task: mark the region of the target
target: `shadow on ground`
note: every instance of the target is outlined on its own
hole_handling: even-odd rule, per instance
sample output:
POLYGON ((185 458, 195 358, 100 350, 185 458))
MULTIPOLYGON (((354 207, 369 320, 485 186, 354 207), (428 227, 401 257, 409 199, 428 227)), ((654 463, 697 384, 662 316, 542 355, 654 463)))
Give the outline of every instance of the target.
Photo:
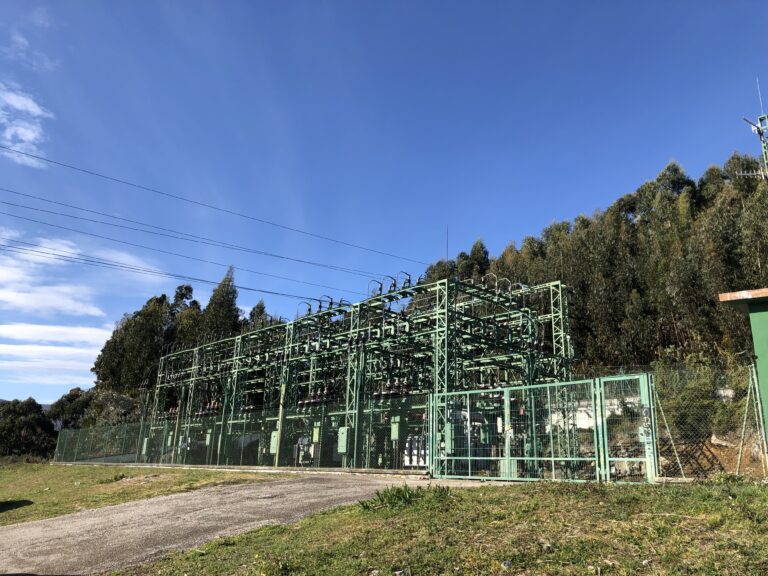
POLYGON ((4 501, 0 502, 0 513, 6 512, 12 510, 33 504, 33 501, 29 500, 11 500, 9 501, 4 501))

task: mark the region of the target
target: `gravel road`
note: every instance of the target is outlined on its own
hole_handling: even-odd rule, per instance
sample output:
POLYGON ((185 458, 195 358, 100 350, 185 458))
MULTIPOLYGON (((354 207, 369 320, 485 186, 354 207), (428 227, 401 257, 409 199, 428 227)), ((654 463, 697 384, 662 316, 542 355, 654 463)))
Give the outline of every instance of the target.
POLYGON ((427 480, 379 475, 318 473, 314 474, 298 474, 291 478, 267 482, 215 487, 79 512, 55 518, 0 527, 0 574, 91 574, 120 568, 153 560, 172 550, 192 548, 219 536, 235 534, 269 524, 290 523, 319 511, 371 497, 377 490, 393 484, 427 485, 427 480))

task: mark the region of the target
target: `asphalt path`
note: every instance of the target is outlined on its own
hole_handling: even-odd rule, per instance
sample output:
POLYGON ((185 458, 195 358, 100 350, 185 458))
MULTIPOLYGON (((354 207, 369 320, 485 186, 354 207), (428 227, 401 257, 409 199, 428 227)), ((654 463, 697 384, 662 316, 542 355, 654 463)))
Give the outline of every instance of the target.
POLYGON ((429 481, 415 477, 397 477, 371 474, 318 473, 314 474, 297 474, 273 481, 214 487, 83 511, 54 518, 0 527, 0 574, 78 575, 104 572, 150 561, 174 550, 190 549, 220 536, 236 534, 265 525, 290 523, 317 512, 373 496, 376 491, 394 484, 427 485, 429 481))

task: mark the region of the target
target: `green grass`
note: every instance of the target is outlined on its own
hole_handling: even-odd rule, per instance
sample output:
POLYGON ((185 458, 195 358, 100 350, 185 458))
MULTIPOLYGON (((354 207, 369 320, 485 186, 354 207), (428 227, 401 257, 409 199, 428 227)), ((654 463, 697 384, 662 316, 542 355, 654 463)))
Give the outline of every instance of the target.
POLYGON ((0 526, 14 523, 47 518, 90 508, 94 508, 162 495, 192 490, 207 486, 275 479, 277 475, 208 470, 117 467, 109 466, 67 466, 21 463, 0 463, 0 526))
POLYGON ((725 479, 719 483, 669 486, 583 485, 546 483, 504 486, 487 486, 471 489, 388 490, 367 502, 322 513, 292 525, 261 528, 239 536, 218 539, 193 551, 172 554, 159 561, 123 572, 134 575, 285 575, 289 574, 389 576, 393 575, 538 574, 645 574, 768 575, 768 488, 725 479))

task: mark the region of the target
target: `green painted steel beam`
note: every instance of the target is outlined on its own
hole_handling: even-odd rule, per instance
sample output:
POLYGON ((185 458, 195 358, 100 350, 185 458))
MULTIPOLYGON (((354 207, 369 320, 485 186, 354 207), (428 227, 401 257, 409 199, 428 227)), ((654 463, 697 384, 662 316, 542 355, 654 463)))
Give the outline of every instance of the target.
MULTIPOLYGON (((733 306, 749 315, 758 379, 758 391, 760 398, 761 415, 763 427, 763 434, 768 428, 768 288, 761 289, 719 294, 719 301, 733 306)), ((768 122, 768 116, 761 116, 762 119, 768 122)))
MULTIPOLYGON (((157 382, 145 413, 145 438, 151 446, 162 444, 155 458, 182 461, 193 443, 201 441, 203 422, 216 438, 216 445, 206 443, 207 457, 214 462, 236 458, 223 452, 236 450, 240 460, 244 447, 228 447, 225 438, 231 429, 250 429, 253 439, 277 432, 275 450, 263 463, 275 465, 289 462, 300 440, 306 436, 303 421, 319 417, 323 445, 327 456, 340 426, 348 429, 350 448, 343 465, 354 466, 398 458, 399 443, 388 446, 374 440, 375 429, 392 430, 386 420, 388 412, 428 393, 445 392, 498 385, 513 386, 561 379, 571 362, 567 332, 567 295, 561 283, 513 289, 510 283, 488 278, 478 281, 443 280, 430 284, 406 285, 353 304, 337 304, 288 322, 274 323, 236 337, 208 342, 189 350, 173 351, 162 358, 157 382)), ((447 406, 430 404, 429 413, 444 420, 449 416, 447 406)))

